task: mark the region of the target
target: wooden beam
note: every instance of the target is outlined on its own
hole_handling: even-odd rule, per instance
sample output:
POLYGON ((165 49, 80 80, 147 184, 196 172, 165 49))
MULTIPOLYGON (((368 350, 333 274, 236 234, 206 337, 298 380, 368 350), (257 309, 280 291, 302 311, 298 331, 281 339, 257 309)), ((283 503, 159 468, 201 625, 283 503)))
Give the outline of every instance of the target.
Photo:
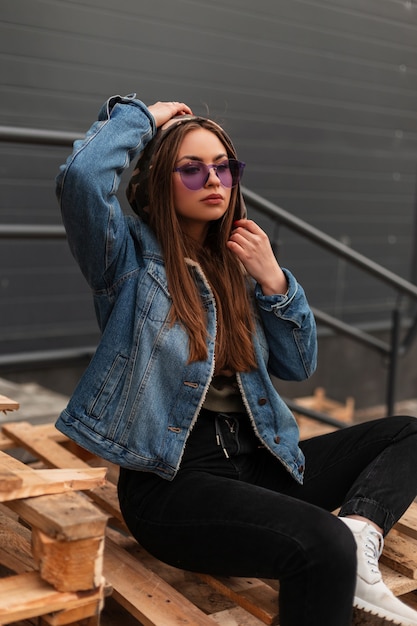
POLYGON ((81 626, 100 626, 100 604, 96 601, 75 609, 65 610, 42 616, 39 619, 39 626, 64 626, 68 625, 81 626))
POLYGON ((37 572, 31 572, 0 579, 0 624, 3 625, 43 615, 47 612, 52 613, 59 611, 73 609, 87 605, 91 606, 94 602, 100 605, 103 597, 103 587, 93 591, 74 593, 63 593, 58 591, 46 582, 42 580, 37 572))
POLYGON ((7 411, 11 411, 19 409, 20 406, 19 403, 3 395, 0 395, 0 411, 6 413, 7 411))
POLYGON ((113 588, 113 598, 145 626, 198 626, 214 626, 215 622, 156 574, 145 567, 136 559, 114 543, 107 536, 104 560, 104 576, 113 588))
POLYGON ((103 536, 108 518, 105 514, 80 493, 74 492, 50 495, 18 500, 8 503, 9 507, 33 527, 37 528, 52 538, 69 541, 103 536))
POLYGON ((94 589, 100 586, 102 582, 104 535, 71 541, 55 540, 39 530, 33 527, 32 534, 32 541, 33 555, 38 565, 40 576, 60 591, 82 591, 94 589))
POLYGON ((34 570, 36 566, 32 553, 31 544, 31 534, 29 529, 25 527, 16 520, 0 511, 0 564, 1 564, 16 573, 22 573, 34 570))
POLYGON ((9 460, 4 460, 1 455, 8 456, 0 451, 0 502, 5 502, 23 498, 62 493, 77 490, 88 490, 105 484, 106 468, 74 469, 70 470, 58 469, 36 470, 24 465, 12 471, 8 468, 9 460))
POLYGON ((258 579, 254 578, 228 577, 218 577, 202 574, 198 574, 199 578, 216 590, 220 592, 239 606, 243 608, 265 624, 272 626, 279 624, 278 607, 278 592, 265 583, 258 579))

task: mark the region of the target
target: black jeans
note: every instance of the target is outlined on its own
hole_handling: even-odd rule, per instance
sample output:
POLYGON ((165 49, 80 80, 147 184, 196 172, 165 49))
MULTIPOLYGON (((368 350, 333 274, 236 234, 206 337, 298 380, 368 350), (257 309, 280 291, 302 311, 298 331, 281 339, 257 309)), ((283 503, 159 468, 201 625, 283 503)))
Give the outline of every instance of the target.
POLYGON ((153 474, 121 469, 119 483, 119 499, 125 520, 134 537, 150 552, 163 561, 180 568, 214 574, 280 579, 280 622, 282 626, 349 626, 351 619, 356 570, 356 548, 351 531, 331 512, 341 506, 340 515, 358 514, 371 519, 387 533, 417 495, 417 418, 400 416, 375 420, 301 442, 306 458, 305 485, 298 485, 278 460, 259 444, 246 415, 218 414, 203 410, 190 436, 179 472, 173 481, 167 481, 153 474))

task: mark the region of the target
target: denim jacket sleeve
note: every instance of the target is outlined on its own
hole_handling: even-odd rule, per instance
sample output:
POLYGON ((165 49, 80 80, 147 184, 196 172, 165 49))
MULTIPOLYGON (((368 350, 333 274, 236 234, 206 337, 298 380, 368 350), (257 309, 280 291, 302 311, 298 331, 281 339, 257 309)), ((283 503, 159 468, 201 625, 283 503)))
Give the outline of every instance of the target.
POLYGON ((75 142, 72 154, 61 168, 56 180, 56 191, 61 208, 63 220, 67 233, 69 246, 82 271, 93 290, 108 289, 108 280, 113 280, 107 274, 114 264, 127 240, 126 221, 116 196, 122 172, 143 149, 156 131, 154 118, 143 103, 131 95, 125 97, 113 96, 102 107, 97 120, 88 131, 83 139, 75 142))
POLYGON ((317 363, 317 340, 315 320, 302 287, 288 270, 284 269, 288 283, 288 291, 286 295, 279 295, 265 296, 262 292, 260 285, 256 285, 255 296, 259 312, 262 320, 269 349, 269 370, 271 374, 284 380, 302 380, 308 378, 315 370, 317 363))

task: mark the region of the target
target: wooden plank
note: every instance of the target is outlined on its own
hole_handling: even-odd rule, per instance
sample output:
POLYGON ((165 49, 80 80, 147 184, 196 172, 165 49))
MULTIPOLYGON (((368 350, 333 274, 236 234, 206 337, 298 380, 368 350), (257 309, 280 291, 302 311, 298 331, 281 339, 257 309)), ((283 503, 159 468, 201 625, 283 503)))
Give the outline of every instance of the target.
POLYGON ((100 626, 100 604, 96 601, 89 604, 69 610, 65 610, 40 617, 39 626, 64 626, 68 625, 87 626, 100 626))
MULTIPOLYGON (((47 423, 45 424, 37 424, 32 426, 36 431, 37 436, 42 436, 49 439, 62 443, 68 442, 70 441, 64 434, 57 430, 53 423, 47 423)), ((11 438, 5 434, 2 429, 0 432, 0 450, 4 451, 12 449, 16 447, 16 442, 11 438)), ((8 425, 8 423, 2 424, 2 428, 8 425)))
POLYGON ((264 623, 271 626, 279 623, 278 612, 278 599, 277 592, 265 583, 255 578, 227 577, 216 577, 203 574, 198 574, 201 579, 253 615, 264 623))
POLYGON ((0 465, 0 501, 1 499, 1 492, 6 492, 18 489, 22 486, 23 481, 21 477, 6 468, 2 468, 0 465))
POLYGON ((32 544, 34 557, 39 567, 39 572, 42 579, 48 582, 60 591, 83 591, 99 587, 102 583, 104 535, 71 541, 65 541, 52 539, 34 527, 32 533, 32 544))
POLYGON ((395 570, 416 581, 417 588, 417 541, 409 537, 407 538, 395 533, 391 533, 386 538, 383 553, 381 556, 381 562, 385 563, 395 570))
POLYGON ((31 534, 29 529, 25 527, 16 520, 0 512, 0 564, 1 564, 16 573, 22 573, 34 570, 36 566, 32 553, 31 544, 31 534))
POLYGON ((0 395, 0 411, 4 412, 16 410, 20 407, 19 403, 3 395, 0 395))
POLYGON ((9 502, 8 506, 30 524, 42 531, 50 537, 67 541, 72 541, 94 537, 99 537, 104 534, 108 516, 99 509, 80 493, 74 492, 64 493, 25 499, 9 502))
POLYGON ((103 467, 95 468, 74 468, 69 470, 64 468, 46 469, 40 469, 34 470, 37 477, 42 478, 49 483, 63 484, 66 490, 79 491, 90 490, 105 483, 107 469, 103 467))
POLYGON ((103 587, 93 591, 74 593, 61 593, 40 578, 36 571, 0 579, 0 624, 3 625, 45 614, 45 611, 52 613, 63 610, 73 609, 96 602, 100 605, 103 595, 103 587))
POLYGON ((34 470, 27 467, 15 473, 9 472, 10 476, 16 476, 16 481, 15 486, 4 470, 0 470, 0 502, 12 501, 18 499, 46 495, 63 493, 76 490, 89 490, 94 487, 105 484, 106 468, 95 468, 76 470, 53 469, 43 470, 34 470))
MULTIPOLYGON (((68 444, 69 447, 77 445, 73 442, 55 427, 54 423, 47 423, 30 425, 35 432, 37 437, 42 437, 61 443, 68 444)), ((16 447, 16 442, 1 430, 0 433, 0 450, 5 451, 16 447)), ((14 424, 16 422, 6 422, 2 425, 2 429, 10 424, 14 424)))
POLYGON ((417 503, 415 500, 411 505, 396 524, 395 529, 407 536, 409 536, 417 540, 417 503))
POLYGON ((148 552, 130 535, 126 535, 108 527, 105 534, 110 538, 121 548, 127 552, 146 569, 150 570, 184 596, 206 614, 212 614, 214 609, 219 611, 234 607, 236 605, 231 600, 215 590, 200 579, 198 574, 188 571, 166 564, 154 557, 148 552))
MULTIPOLYGON (((17 444, 23 447, 50 467, 61 468, 91 468, 88 464, 80 459, 74 454, 68 451, 56 441, 44 437, 43 433, 39 431, 28 422, 18 422, 14 423, 9 423, 3 426, 4 432, 17 444)), ((90 497, 112 517, 119 521, 121 527, 124 527, 124 521, 121 514, 117 494, 117 489, 115 485, 108 483, 89 492, 90 497)))
POLYGON ((107 537, 106 542, 104 561, 104 576, 113 588, 113 597, 137 619, 145 626, 207 626, 213 626, 214 621, 158 576, 145 567, 124 550, 120 548, 107 537))
POLYGON ((314 390, 314 392, 312 396, 294 398, 294 401, 301 406, 311 409, 318 412, 325 413, 335 418, 348 423, 352 422, 354 415, 354 401, 353 397, 347 397, 345 404, 341 404, 341 403, 331 399, 326 396, 324 388, 319 387, 314 390))
POLYGON ((401 600, 416 611, 417 611, 417 593, 415 590, 414 592, 408 593, 401 597, 401 600))
POLYGON ((299 427, 300 435, 300 440, 305 440, 317 436, 331 432, 335 431, 337 429, 335 427, 327 424, 324 424, 307 417, 297 415, 297 422, 299 427))
POLYGON ((0 432, 0 450, 5 451, 16 447, 16 445, 14 441, 9 437, 2 432, 0 432))
POLYGON ((263 622, 252 615, 240 607, 238 606, 229 609, 221 610, 211 614, 210 617, 220 626, 263 626, 263 622))
MULTIPOLYGON (((65 449, 65 448, 38 431, 28 422, 17 422, 4 424, 2 428, 3 432, 17 443, 52 467, 72 469, 83 467, 83 462, 74 454, 65 449)), ((89 465, 85 464, 86 468, 89 465)))
POLYGON ((380 562, 380 570, 384 581, 388 588, 393 592, 395 596, 400 596, 408 593, 417 589, 417 581, 410 578, 394 570, 383 562, 380 562))

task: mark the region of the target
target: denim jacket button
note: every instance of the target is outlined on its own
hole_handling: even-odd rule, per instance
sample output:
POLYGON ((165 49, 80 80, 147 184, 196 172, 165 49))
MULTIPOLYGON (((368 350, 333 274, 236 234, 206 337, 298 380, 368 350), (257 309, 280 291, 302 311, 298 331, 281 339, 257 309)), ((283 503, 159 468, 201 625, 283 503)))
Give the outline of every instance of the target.
POLYGON ((305 467, 304 469, 304 465, 300 465, 298 468, 299 473, 302 474, 303 474, 305 467))
POLYGON ((267 403, 267 399, 264 397, 260 397, 258 400, 258 404, 261 406, 263 406, 267 403))
POLYGON ((280 435, 279 437, 278 435, 274 437, 274 442, 277 444, 279 444, 281 440, 280 435))

